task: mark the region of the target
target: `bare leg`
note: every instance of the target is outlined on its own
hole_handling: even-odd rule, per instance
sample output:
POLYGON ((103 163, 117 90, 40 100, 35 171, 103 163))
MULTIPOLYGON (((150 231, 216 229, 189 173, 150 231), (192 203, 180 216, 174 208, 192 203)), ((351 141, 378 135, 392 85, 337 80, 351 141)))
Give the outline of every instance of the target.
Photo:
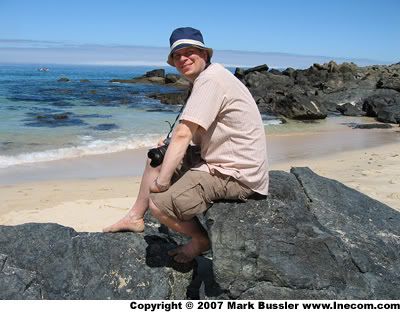
POLYGON ((158 175, 161 167, 154 168, 150 166, 149 160, 147 160, 146 166, 143 174, 139 190, 139 193, 135 202, 129 212, 124 217, 114 224, 103 229, 103 232, 118 232, 123 231, 142 232, 144 229, 144 224, 143 217, 146 211, 149 207, 149 200, 150 186, 155 179, 158 175))
POLYGON ((174 218, 168 215, 157 208, 153 202, 149 199, 149 203, 152 214, 159 220, 159 222, 165 225, 169 228, 173 230, 181 233, 191 237, 191 241, 185 245, 176 249, 171 251, 169 254, 174 257, 174 260, 180 263, 186 263, 191 261, 197 256, 201 255, 201 253, 207 251, 210 247, 210 241, 206 232, 197 219, 193 219, 188 221, 182 221, 174 218))

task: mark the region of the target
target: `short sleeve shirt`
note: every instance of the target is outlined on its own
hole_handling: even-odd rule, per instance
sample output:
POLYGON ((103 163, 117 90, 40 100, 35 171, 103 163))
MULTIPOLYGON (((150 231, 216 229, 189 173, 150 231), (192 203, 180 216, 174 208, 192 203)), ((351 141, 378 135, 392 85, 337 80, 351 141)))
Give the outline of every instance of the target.
POLYGON ((206 162, 197 165, 192 169, 210 172, 212 174, 216 171, 233 177, 254 191, 266 195, 268 191, 268 168, 266 139, 263 122, 257 106, 249 91, 234 75, 219 64, 211 64, 198 76, 194 82, 192 91, 180 118, 197 124, 201 126, 196 132, 193 139, 200 143, 202 159, 206 162))

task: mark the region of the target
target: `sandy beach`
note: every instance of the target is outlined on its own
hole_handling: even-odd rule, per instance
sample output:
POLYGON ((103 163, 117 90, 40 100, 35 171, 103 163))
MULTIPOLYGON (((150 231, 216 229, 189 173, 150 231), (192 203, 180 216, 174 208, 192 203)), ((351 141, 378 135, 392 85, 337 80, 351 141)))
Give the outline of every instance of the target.
MULTIPOLYGON (((138 192, 146 149, 107 155, 21 166, 13 169, 3 169, 0 173, 0 225, 13 225, 31 222, 52 222, 72 227, 79 231, 97 232, 124 215, 133 203, 138 192)), ((400 133, 397 127, 387 130, 354 130, 347 126, 303 133, 273 134, 267 137, 271 170, 280 170, 289 171, 291 167, 307 166, 320 175, 337 180, 395 209, 400 211, 400 133)))

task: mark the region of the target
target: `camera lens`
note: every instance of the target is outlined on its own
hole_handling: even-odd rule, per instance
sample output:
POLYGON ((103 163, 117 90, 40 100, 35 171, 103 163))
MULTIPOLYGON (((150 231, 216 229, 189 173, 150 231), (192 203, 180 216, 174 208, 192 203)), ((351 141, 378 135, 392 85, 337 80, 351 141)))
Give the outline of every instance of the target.
POLYGON ((168 147, 169 146, 165 145, 157 148, 154 148, 149 150, 147 155, 149 159, 151 159, 150 165, 153 167, 156 167, 162 164, 164 157, 168 147))

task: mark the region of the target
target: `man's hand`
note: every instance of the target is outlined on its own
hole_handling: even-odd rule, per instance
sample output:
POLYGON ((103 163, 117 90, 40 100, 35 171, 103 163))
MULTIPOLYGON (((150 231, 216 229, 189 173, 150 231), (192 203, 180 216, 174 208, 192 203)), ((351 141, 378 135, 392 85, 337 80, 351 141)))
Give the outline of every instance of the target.
POLYGON ((194 134, 199 126, 196 124, 188 121, 182 120, 177 126, 172 136, 170 145, 169 145, 165 155, 164 160, 161 166, 160 172, 157 180, 152 183, 150 189, 151 192, 163 192, 169 188, 171 179, 175 170, 182 160, 184 156, 188 146, 194 134))

